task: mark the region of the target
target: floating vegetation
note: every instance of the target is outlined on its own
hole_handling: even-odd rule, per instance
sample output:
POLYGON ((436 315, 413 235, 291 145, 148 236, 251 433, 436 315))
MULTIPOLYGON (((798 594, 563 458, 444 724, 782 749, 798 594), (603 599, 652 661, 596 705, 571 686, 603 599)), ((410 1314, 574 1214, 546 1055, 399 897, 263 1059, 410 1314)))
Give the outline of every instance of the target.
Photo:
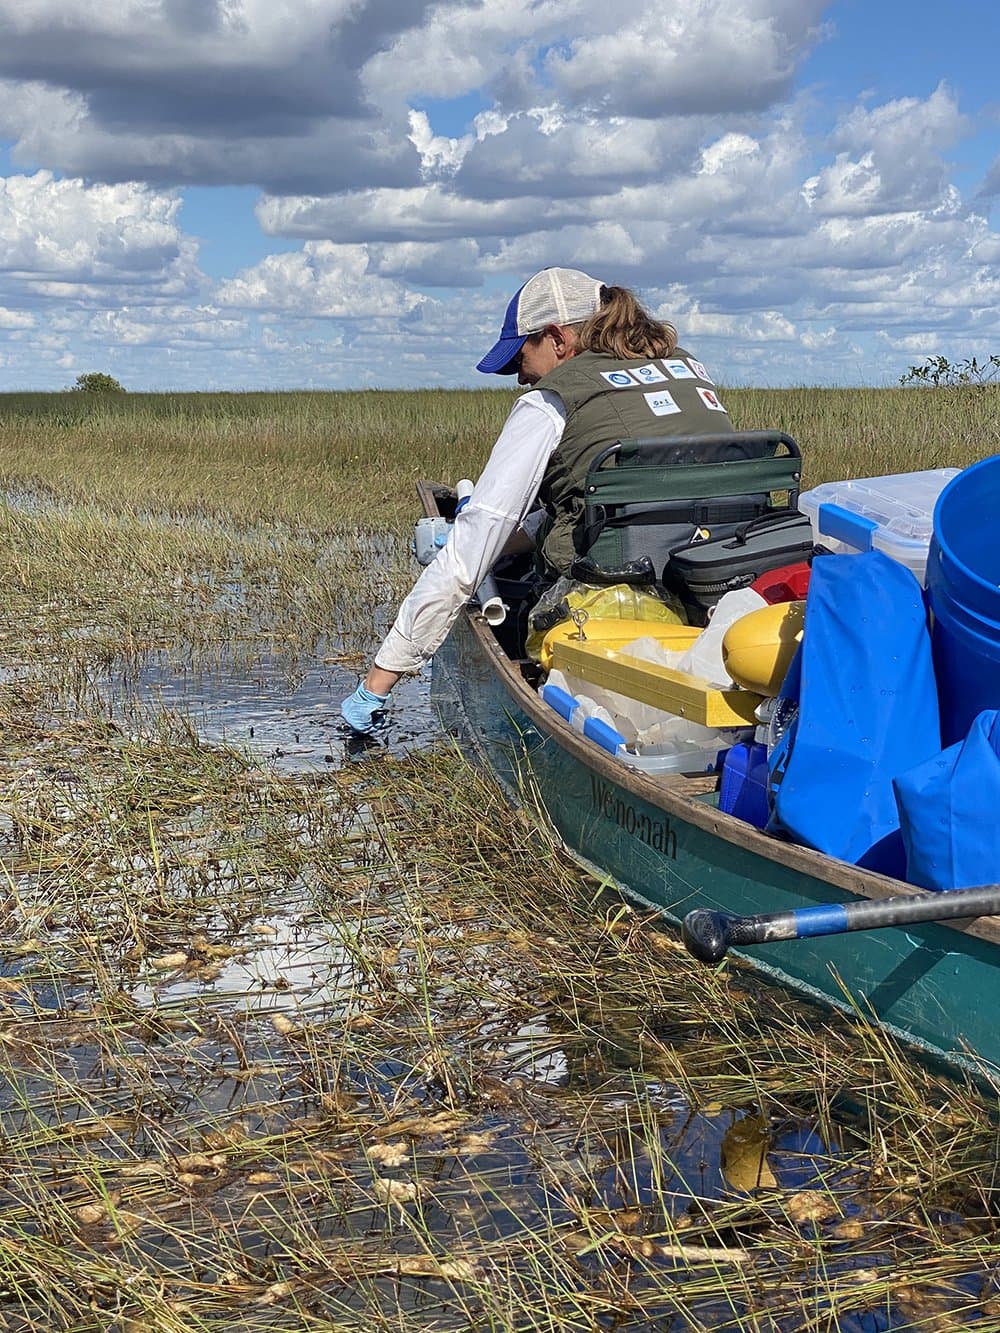
MULTIPOLYGON (((337 691, 386 622, 393 588, 408 578, 403 499, 393 499, 383 522, 347 523, 347 500, 322 523, 316 496, 361 428, 415 438, 418 424, 386 399, 332 404, 304 394, 280 434, 281 399, 262 394, 257 418, 242 400, 129 406, 133 416, 85 415, 64 399, 47 425, 51 454, 38 451, 39 412, 21 405, 0 451, 5 484, 18 492, 3 514, 0 820, 5 946, 0 977, 0 1328, 75 1333, 269 1330, 754 1330, 763 1333, 999 1329, 996 1092, 946 1078, 862 1020, 824 1014, 732 967, 711 972, 690 961, 671 932, 638 915, 571 863, 543 830, 445 744, 404 756, 378 749, 350 764, 331 718, 337 691), (171 674, 223 681, 274 669, 280 658, 291 682, 321 666, 333 675, 309 696, 310 747, 301 764, 229 744, 165 686, 171 674), (358 408, 330 442, 330 420, 358 408)), ((447 394, 426 401, 435 449, 460 448, 447 394)), ((503 406, 481 394, 479 435, 503 406)))

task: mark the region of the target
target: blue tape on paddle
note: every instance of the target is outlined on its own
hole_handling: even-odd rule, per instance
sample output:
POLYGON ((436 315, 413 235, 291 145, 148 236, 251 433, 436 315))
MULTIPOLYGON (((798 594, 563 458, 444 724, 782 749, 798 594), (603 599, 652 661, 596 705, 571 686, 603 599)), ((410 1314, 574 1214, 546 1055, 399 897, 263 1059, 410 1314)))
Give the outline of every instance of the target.
POLYGON ((849 930, 849 916, 845 906, 838 904, 831 904, 815 907, 795 910, 793 914, 798 938, 804 938, 842 932, 849 930))

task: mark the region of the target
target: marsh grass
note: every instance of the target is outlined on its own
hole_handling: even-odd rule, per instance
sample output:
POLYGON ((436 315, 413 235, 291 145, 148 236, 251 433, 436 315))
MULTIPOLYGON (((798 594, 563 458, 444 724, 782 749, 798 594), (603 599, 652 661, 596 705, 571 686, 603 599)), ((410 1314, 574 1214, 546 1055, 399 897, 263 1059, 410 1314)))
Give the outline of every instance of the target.
POLYGON ((87 395, 0 395, 4 466, 0 483, 12 481, 39 492, 119 508, 157 507, 170 514, 217 512, 228 525, 278 523, 304 528, 408 532, 412 528, 413 484, 421 475, 456 479, 481 465, 514 396, 505 392, 428 391, 403 393, 192 395, 132 395, 87 399, 87 395))
MULTIPOLYGON (((384 755, 308 781, 290 779, 231 749, 204 745, 186 718, 159 709, 128 726, 110 721, 99 678, 108 662, 165 649, 222 653, 280 643, 301 654, 321 636, 350 652, 369 642, 406 568, 413 476, 474 474, 508 402, 505 394, 206 396, 85 404, 76 395, 0 401, 0 474, 10 497, 0 534, 6 678, 0 682, 0 853, 5 950, 0 982, 0 1328, 73 1331, 353 1329, 847 1331, 879 1313, 898 1330, 999 1329, 995 1096, 927 1068, 862 1019, 830 1018, 735 970, 707 971, 690 962, 672 934, 635 914, 569 862, 529 813, 513 814, 497 789, 448 749, 396 761, 384 755)), ((806 478, 898 470, 910 428, 931 448, 906 467, 962 461, 988 449, 988 396, 905 394, 808 396, 731 394, 747 424, 826 427, 806 478)))
MULTIPOLYGON (((0 578, 10 609, 7 632, 17 653, 59 658, 79 686, 92 678, 93 667, 182 643, 205 656, 251 638, 293 653, 311 648, 323 633, 348 640, 361 655, 369 654, 386 628, 386 612, 413 579, 409 548, 413 519, 413 482, 424 476, 449 481, 478 474, 514 396, 505 390, 418 392, 162 395, 0 394, 0 489, 9 499, 0 530, 0 578), (74 642, 81 632, 90 640, 85 653, 74 642)), ((780 426, 798 439, 804 452, 804 487, 835 478, 968 463, 1000 448, 1000 386, 930 390, 730 390, 726 396, 738 427, 780 426)))
MULTIPOLYGON (((170 514, 218 512, 228 525, 270 523, 325 530, 357 527, 408 535, 413 521, 413 483, 423 476, 448 481, 478 474, 515 395, 502 390, 263 394, 85 395, 0 394, 1 484, 114 508, 159 508, 170 514)), ((837 478, 965 464, 1000 449, 1000 385, 949 389, 733 389, 724 391, 734 424, 743 429, 778 427, 794 435, 803 449, 805 486, 837 478)))

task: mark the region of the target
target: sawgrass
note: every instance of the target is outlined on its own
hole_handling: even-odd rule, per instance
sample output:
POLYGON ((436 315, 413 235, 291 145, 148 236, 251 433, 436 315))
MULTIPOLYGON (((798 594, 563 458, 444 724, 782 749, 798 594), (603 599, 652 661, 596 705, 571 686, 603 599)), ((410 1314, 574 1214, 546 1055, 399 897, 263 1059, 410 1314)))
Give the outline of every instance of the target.
MULTIPOLYGON (((309 650, 323 633, 349 640, 361 659, 370 654, 386 627, 386 614, 412 581, 409 545, 414 515, 413 484, 421 476, 452 482, 479 472, 513 398, 509 391, 432 391, 413 392, 165 395, 0 395, 0 489, 10 500, 0 519, 0 572, 19 649, 60 659, 78 681, 89 676, 75 640, 86 618, 90 661, 134 658, 154 646, 183 643, 206 656, 254 637, 296 652, 309 650)), ((736 425, 749 429, 777 425, 803 446, 805 487, 830 479, 965 464, 1000 448, 1000 387, 929 390, 732 390, 726 394, 736 425)))
MULTIPOLYGON (((412 483, 423 476, 450 482, 479 472, 515 396, 506 390, 401 392, 131 395, 0 395, 0 484, 114 508, 151 506, 171 514, 221 512, 229 523, 283 522, 305 528, 365 527, 407 533, 413 521, 412 483)), ((1000 385, 948 389, 732 389, 724 393, 735 426, 745 429, 777 427, 795 436, 803 450, 805 487, 836 478, 965 464, 1000 449, 1000 385)))

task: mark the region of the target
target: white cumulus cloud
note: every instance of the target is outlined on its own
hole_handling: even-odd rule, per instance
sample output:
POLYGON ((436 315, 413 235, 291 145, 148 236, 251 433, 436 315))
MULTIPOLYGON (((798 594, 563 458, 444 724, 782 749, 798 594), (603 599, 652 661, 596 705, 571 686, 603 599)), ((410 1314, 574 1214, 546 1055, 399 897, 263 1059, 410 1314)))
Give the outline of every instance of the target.
POLYGON ((899 99, 873 109, 857 108, 840 124, 832 139, 836 146, 844 145, 834 162, 804 183, 803 191, 811 206, 820 214, 859 216, 941 206, 952 197, 946 165, 940 154, 955 144, 967 126, 952 93, 942 84, 925 102, 914 98, 899 99))
POLYGON ((360 245, 338 245, 328 241, 305 243, 302 252, 273 255, 219 286, 218 299, 222 305, 264 311, 291 311, 298 317, 357 320, 398 318, 415 310, 426 298, 395 281, 370 272, 367 247, 360 245))
POLYGON ((945 66, 938 88, 907 85, 905 69, 894 67, 893 97, 851 82, 856 52, 810 67, 812 53, 835 49, 840 9, 829 0, 687 0, 686 5, 613 8, 592 0, 152 0, 0 0, 0 141, 14 166, 0 180, 0 352, 7 376, 63 374, 68 358, 165 383, 365 383, 389 371, 407 383, 467 382, 511 291, 536 267, 566 263, 633 286, 672 320, 723 381, 855 377, 868 352, 907 354, 901 338, 1000 338, 1000 236, 988 211, 1000 188, 1000 148, 982 152, 996 125, 945 66), (836 99, 817 69, 837 71, 836 99), (184 220, 206 240, 203 260, 184 220))
POLYGON ((133 283, 152 287, 193 277, 195 244, 182 233, 177 220, 181 201, 176 195, 159 193, 141 185, 89 185, 78 179, 58 180, 48 171, 40 171, 33 175, 0 177, 0 280, 14 278, 30 284, 38 280, 94 285, 133 283))
POLYGON ((819 0, 689 0, 684 6, 648 6, 635 9, 623 23, 620 11, 601 5, 599 28, 548 54, 547 69, 556 89, 569 103, 590 105, 626 115, 658 117, 670 113, 759 111, 789 93, 799 60, 819 36, 818 22, 827 6, 819 0))

